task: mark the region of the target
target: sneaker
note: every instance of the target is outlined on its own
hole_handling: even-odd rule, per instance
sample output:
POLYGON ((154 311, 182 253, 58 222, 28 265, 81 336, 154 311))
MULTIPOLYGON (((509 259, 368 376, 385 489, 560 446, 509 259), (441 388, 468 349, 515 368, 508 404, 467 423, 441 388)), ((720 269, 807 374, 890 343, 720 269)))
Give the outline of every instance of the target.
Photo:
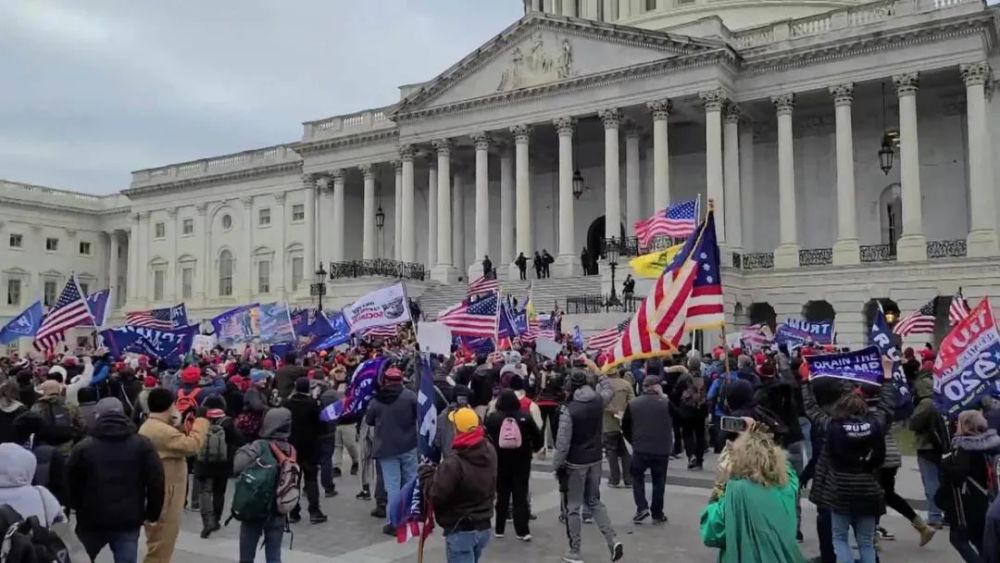
POLYGON ((331 498, 335 497, 339 494, 337 490, 332 488, 330 489, 326 489, 324 494, 325 498, 331 498))
POLYGON ((529 513, 529 521, 532 521, 537 520, 537 515, 533 513, 529 513))
POLYGON ((587 515, 582 517, 582 522, 586 524, 590 524, 594 521, 592 515, 587 515))
POLYGON ((368 489, 364 489, 356 495, 356 499, 361 500, 368 501, 372 499, 371 494, 369 490, 368 489))
POLYGON ((320 512, 310 514, 309 520, 311 524, 319 524, 324 523, 329 519, 326 515, 320 512))
POLYGON ((660 515, 656 516, 653 516, 652 521, 654 525, 662 525, 668 523, 668 517, 665 515, 660 515))
POLYGON ((613 545, 610 550, 611 554, 611 561, 614 562, 621 560, 623 556, 623 546, 621 542, 616 541, 613 545))
POLYGON ((332 470, 332 475, 334 478, 338 478, 342 477, 342 472, 340 468, 335 466, 332 470))
POLYGON ((382 530, 383 534, 390 536, 396 536, 396 530, 391 524, 388 524, 384 525, 382 530))
POLYGON ((522 541, 523 542, 529 542, 533 539, 532 538, 531 534, 526 534, 522 536, 516 536, 518 540, 522 541))
POLYGON ((697 463, 694 457, 689 457, 687 467, 688 470, 692 470, 696 465, 697 463))
POLYGON ((584 563, 584 561, 578 552, 571 551, 562 556, 562 561, 566 563, 584 563))
POLYGON ((208 539, 212 531, 210 528, 206 527, 201 530, 200 535, 201 539, 208 539))
POLYGON ((370 515, 375 518, 379 518, 384 519, 386 516, 386 511, 385 507, 377 507, 371 511, 370 515))
POLYGON ((353 477, 357 475, 359 470, 359 465, 357 462, 353 462, 350 469, 350 473, 353 477))
POLYGON ((648 518, 650 517, 650 513, 648 509, 638 511, 635 515, 632 520, 634 524, 640 525, 648 518))
POLYGON ((500 532, 494 531, 493 536, 494 534, 494 538, 498 539, 502 539, 505 537, 505 533, 504 532, 500 532))
POLYGON ((620 483, 609 483, 609 487, 613 489, 617 489, 630 488, 630 485, 624 485, 620 483))

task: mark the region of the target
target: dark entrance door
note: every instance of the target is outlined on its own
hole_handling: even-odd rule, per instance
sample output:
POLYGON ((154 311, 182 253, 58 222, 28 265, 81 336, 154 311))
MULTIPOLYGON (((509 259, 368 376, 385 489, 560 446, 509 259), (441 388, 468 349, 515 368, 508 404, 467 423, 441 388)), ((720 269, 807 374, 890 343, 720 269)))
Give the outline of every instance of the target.
MULTIPOLYGON (((593 221, 588 229, 586 250, 590 258, 591 267, 584 265, 586 275, 598 275, 597 259, 603 257, 604 253, 605 217, 602 215, 593 221)), ((623 238, 626 236, 623 224, 620 228, 620 237, 623 238)))

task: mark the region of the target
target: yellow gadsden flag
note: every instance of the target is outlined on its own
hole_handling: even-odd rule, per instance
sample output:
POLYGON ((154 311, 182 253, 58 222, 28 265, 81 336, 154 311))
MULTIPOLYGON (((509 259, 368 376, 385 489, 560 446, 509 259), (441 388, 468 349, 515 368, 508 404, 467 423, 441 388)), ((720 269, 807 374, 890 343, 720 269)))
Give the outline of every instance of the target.
POLYGON ((653 279, 658 278, 677 253, 683 248, 684 244, 683 243, 669 247, 664 250, 639 256, 631 260, 630 264, 635 276, 643 278, 649 278, 653 279))

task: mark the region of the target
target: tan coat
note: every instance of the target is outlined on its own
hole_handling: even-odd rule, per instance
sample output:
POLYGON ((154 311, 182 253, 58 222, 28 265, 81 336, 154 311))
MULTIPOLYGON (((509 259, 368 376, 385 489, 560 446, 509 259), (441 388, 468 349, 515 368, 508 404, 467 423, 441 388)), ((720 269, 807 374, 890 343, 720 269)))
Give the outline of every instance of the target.
POLYGON ((150 439, 163 465, 165 493, 163 507, 159 521, 153 524, 147 523, 145 527, 148 548, 144 563, 167 563, 171 560, 179 530, 186 492, 187 480, 187 458, 196 454, 201 448, 205 440, 209 423, 206 418, 197 418, 194 422, 191 432, 186 434, 172 425, 170 413, 151 413, 139 430, 139 434, 150 439))
POLYGON ((629 402, 635 398, 633 387, 629 382, 619 377, 610 377, 605 380, 613 393, 611 399, 606 405, 604 410, 603 429, 604 433, 621 431, 621 418, 629 402))

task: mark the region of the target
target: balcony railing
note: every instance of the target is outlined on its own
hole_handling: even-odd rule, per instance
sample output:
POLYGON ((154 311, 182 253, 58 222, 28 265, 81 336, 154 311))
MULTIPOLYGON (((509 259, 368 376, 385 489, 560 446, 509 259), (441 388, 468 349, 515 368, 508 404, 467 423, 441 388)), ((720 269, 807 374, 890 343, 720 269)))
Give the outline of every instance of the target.
POLYGON ((799 254, 799 266, 819 266, 832 264, 833 260, 833 253, 832 248, 822 248, 818 249, 800 249, 799 254))
POLYGON ((927 259, 954 258, 963 257, 967 256, 967 247, 966 240, 962 239, 956 240, 934 241, 927 241, 927 259))
POLYGON ((896 245, 891 243, 890 244, 864 245, 860 246, 860 263, 874 263, 896 261, 896 245))
POLYGON ((637 237, 632 236, 619 238, 614 237, 610 239, 602 239, 602 246, 600 250, 600 256, 604 257, 608 248, 617 248, 619 256, 626 257, 633 257, 663 250, 681 242, 670 237, 655 237, 649 245, 641 245, 637 237))
POLYGON ((382 277, 424 281, 426 277, 426 271, 424 265, 419 263, 411 263, 388 259, 368 259, 351 261, 333 262, 329 263, 329 276, 331 280, 348 278, 369 277, 382 277))

